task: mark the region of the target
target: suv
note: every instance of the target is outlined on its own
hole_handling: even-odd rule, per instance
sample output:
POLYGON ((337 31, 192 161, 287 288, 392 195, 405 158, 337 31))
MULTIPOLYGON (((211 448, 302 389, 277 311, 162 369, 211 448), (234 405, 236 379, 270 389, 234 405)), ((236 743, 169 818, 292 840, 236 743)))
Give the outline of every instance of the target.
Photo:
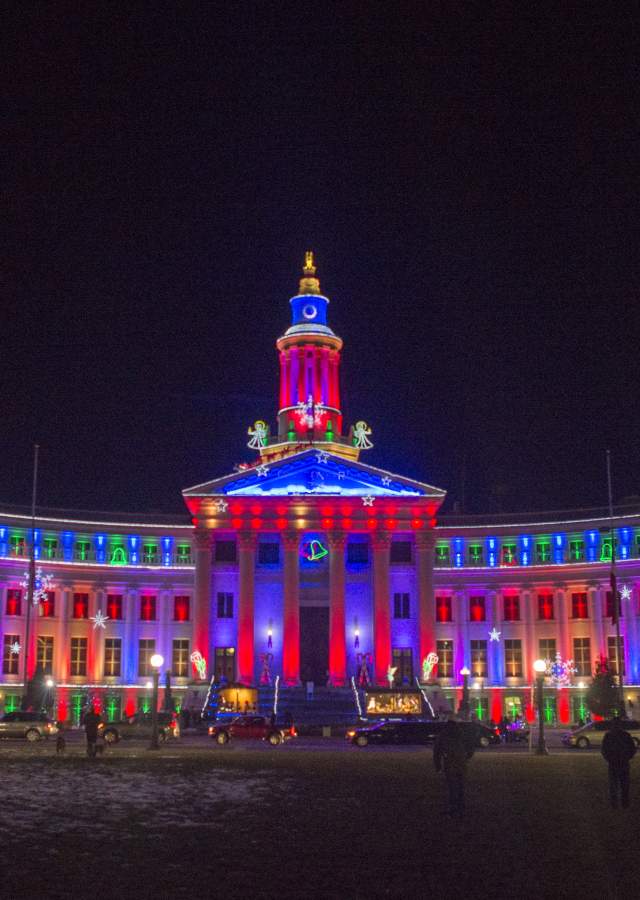
POLYGON ((238 716, 230 722, 214 724, 208 728, 209 735, 220 745, 225 745, 231 740, 263 740, 274 746, 281 744, 286 740, 296 736, 296 732, 293 726, 287 729, 281 728, 276 725, 272 725, 270 719, 264 716, 253 716, 238 716))
MULTIPOLYGON (((108 723, 102 726, 101 733, 106 743, 113 744, 125 739, 134 738, 152 738, 152 718, 151 713, 139 712, 121 721, 108 723)), ((179 737, 180 733, 178 722, 174 713, 164 712, 158 712, 158 732, 160 741, 165 741, 170 737, 179 737)))
POLYGON ((25 739, 30 742, 36 742, 42 739, 46 739, 59 733, 57 725, 43 713, 15 711, 5 714, 0 721, 0 738, 25 739))
MULTIPOLYGON (((591 747, 601 747, 605 733, 613 726, 611 721, 604 720, 591 722, 563 735, 562 741, 565 746, 582 749, 587 749, 591 747)), ((635 743, 636 747, 640 747, 640 723, 633 720, 621 720, 622 727, 630 733, 635 743)))
MULTIPOLYGON (((419 745, 432 744, 445 725, 447 720, 405 720, 381 722, 375 725, 348 730, 345 736, 347 741, 359 747, 366 747, 369 743, 376 744, 394 744, 419 745)), ((493 743, 500 743, 500 737, 495 731, 477 722, 458 722, 457 724, 463 729, 466 739, 472 747, 486 747, 493 743)))

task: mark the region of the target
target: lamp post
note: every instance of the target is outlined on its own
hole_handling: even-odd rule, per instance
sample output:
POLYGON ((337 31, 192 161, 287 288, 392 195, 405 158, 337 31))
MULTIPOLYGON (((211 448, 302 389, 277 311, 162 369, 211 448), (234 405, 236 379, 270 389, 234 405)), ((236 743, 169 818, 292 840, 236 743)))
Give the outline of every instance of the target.
POLYGON ((150 748, 155 750, 159 749, 158 719, 158 699, 159 679, 160 669, 164 662, 164 657, 159 654, 154 654, 149 661, 153 671, 152 676, 153 680, 152 703, 152 734, 150 748))
POLYGON ((465 719, 469 719, 469 679, 470 671, 468 667, 464 666, 459 672, 463 679, 463 683, 462 698, 459 709, 459 715, 465 719))
POLYGON ((543 708, 544 692, 544 683, 546 668, 546 663, 543 659, 538 659, 533 662, 533 667, 536 674, 536 685, 539 725, 538 742, 536 751, 536 755, 547 755, 547 750, 544 735, 544 712, 543 708))

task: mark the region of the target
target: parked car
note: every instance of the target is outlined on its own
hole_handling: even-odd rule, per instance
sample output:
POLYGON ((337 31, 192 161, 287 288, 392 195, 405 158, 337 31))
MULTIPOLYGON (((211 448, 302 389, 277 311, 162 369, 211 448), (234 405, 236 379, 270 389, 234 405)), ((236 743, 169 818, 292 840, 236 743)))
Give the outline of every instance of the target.
MULTIPOLYGON (((346 740, 359 747, 364 747, 370 744, 386 744, 425 745, 432 744, 446 723, 445 720, 403 720, 382 722, 369 726, 365 726, 351 729, 346 732, 346 740)), ((498 732, 478 722, 458 722, 459 726, 464 730, 467 739, 472 747, 486 747, 500 742, 500 737, 498 732)))
MULTIPOLYGON (((101 732, 106 743, 113 744, 121 740, 135 738, 150 739, 152 735, 152 714, 139 712, 118 722, 113 722, 103 725, 101 732)), ((180 731, 176 714, 167 712, 158 712, 158 731, 160 740, 164 741, 171 737, 180 737, 180 731)))
POLYGON ((298 736, 295 727, 283 728, 277 725, 273 725, 268 717, 262 716, 246 715, 248 716, 238 716, 230 722, 226 721, 215 723, 209 726, 208 731, 213 740, 220 745, 225 745, 231 740, 263 740, 274 746, 281 744, 286 740, 298 736))
POLYGON ((13 739, 25 739, 31 743, 57 735, 59 729, 57 725, 43 713, 15 711, 5 714, 0 720, 0 738, 13 739))
POLYGON ((529 739, 530 730, 527 722, 523 719, 518 719, 514 721, 504 722, 496 726, 496 730, 505 743, 527 742, 529 739))
MULTIPOLYGON (((604 735, 612 726, 612 721, 603 720, 589 723, 563 735, 562 741, 565 746, 581 749, 587 749, 591 747, 601 747, 604 735)), ((623 720, 622 725, 632 736, 637 747, 640 747, 640 723, 633 720, 623 720)))

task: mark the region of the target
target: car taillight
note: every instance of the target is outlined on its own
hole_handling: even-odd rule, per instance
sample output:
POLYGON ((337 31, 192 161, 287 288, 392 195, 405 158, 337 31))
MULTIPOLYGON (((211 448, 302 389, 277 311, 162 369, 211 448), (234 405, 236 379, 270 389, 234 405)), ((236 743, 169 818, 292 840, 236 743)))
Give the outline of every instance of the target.
POLYGON ((211 726, 210 726, 208 730, 208 732, 210 735, 215 733, 215 728, 211 726))

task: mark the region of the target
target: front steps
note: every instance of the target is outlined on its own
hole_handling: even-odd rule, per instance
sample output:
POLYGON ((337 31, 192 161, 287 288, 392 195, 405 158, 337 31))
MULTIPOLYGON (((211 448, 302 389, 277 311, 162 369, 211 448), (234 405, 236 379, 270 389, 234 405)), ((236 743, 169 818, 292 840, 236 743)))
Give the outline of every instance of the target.
MULTIPOLYGON (((304 686, 286 687, 278 685, 278 706, 277 713, 279 722, 287 721, 289 715, 296 725, 329 726, 343 726, 356 723, 358 719, 358 710, 352 687, 339 688, 315 687, 312 696, 308 696, 304 686)), ((258 709, 261 714, 270 715, 273 709, 275 685, 258 687, 258 709)), ((360 691, 360 703, 364 702, 360 691)))

